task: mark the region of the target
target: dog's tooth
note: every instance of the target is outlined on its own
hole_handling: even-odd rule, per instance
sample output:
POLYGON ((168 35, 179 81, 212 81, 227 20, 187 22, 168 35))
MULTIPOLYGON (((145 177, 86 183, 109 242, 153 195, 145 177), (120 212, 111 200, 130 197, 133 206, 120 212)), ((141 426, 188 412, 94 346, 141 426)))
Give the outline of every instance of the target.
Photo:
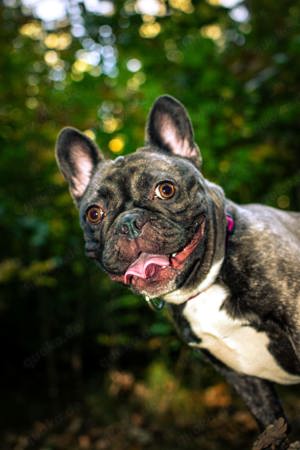
POLYGON ((177 253, 174 253, 170 256, 175 257, 177 256, 177 253))

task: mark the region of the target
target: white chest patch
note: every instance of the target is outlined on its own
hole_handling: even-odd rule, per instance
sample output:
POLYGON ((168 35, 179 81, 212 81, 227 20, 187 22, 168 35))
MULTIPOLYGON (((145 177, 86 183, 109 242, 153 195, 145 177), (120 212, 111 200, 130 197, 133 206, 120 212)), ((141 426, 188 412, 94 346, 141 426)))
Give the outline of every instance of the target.
POLYGON ((200 343, 190 343, 191 346, 198 347, 208 350, 211 354, 228 366, 238 372, 248 375, 255 376, 282 384, 293 384, 300 383, 300 376, 292 375, 279 366, 277 362, 268 349, 269 339, 266 333, 257 331, 245 321, 238 319, 233 319, 221 308, 228 294, 225 288, 218 284, 214 284, 194 298, 187 302, 183 312, 184 316, 189 323, 194 334, 201 339, 200 343))

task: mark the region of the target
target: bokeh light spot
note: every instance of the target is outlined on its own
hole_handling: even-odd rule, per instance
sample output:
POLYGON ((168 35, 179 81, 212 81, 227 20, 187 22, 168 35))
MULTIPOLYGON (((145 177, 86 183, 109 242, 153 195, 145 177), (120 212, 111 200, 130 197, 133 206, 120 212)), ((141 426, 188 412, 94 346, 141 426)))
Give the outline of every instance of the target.
POLYGON ((140 70, 142 66, 141 61, 135 58, 134 58, 127 61, 127 69, 132 72, 136 72, 140 70))
POLYGON ((34 7, 35 14, 41 19, 45 22, 53 21, 62 20, 66 17, 66 2, 59 0, 39 0, 34 7))
POLYGON ((139 32, 141 37, 151 39, 151 38, 155 38, 160 32, 161 31, 161 27, 159 23, 155 22, 151 23, 145 23, 140 27, 139 32))
POLYGON ((165 15, 166 11, 166 7, 164 3, 162 1, 158 0, 137 0, 135 7, 136 12, 141 14, 145 14, 151 16, 161 16, 165 15))
POLYGON ((191 14, 190 13, 194 12, 194 7, 191 1, 192 0, 169 0, 170 6, 175 9, 177 9, 185 13, 191 14))
POLYGON ((25 36, 38 40, 43 38, 44 34, 41 24, 35 21, 34 21, 26 23, 22 26, 21 26, 19 31, 21 35, 25 36))
POLYGON ((45 62, 50 66, 53 66, 57 64, 59 60, 59 58, 57 52, 53 50, 50 50, 45 53, 44 58, 45 62))
POLYGON ((121 124, 120 120, 114 117, 108 117, 103 119, 103 130, 107 133, 112 133, 116 131, 116 130, 120 128, 121 124))
POLYGON ((108 146, 109 144, 109 149, 114 153, 121 153, 124 148, 125 143, 123 137, 119 136, 110 140, 108 146))
POLYGON ((63 50, 67 49, 70 45, 72 41, 72 36, 68 33, 60 33, 62 34, 54 33, 50 33, 45 37, 44 41, 45 45, 50 49, 63 50))
POLYGON ((200 31, 202 36, 213 40, 217 40, 221 38, 222 36, 222 31, 220 26, 215 24, 214 25, 210 25, 202 27, 200 31))
POLYGON ((91 66, 85 61, 81 60, 76 60, 78 61, 75 61, 72 67, 72 72, 75 73, 81 73, 88 72, 91 66))
POLYGON ((230 13, 230 17, 237 22, 247 22, 249 19, 249 12, 247 8, 245 6, 241 5, 242 6, 238 6, 231 11, 230 13))
POLYGON ((106 16, 112 16, 116 10, 112 1, 104 0, 84 0, 84 3, 88 11, 89 11, 95 14, 106 16))

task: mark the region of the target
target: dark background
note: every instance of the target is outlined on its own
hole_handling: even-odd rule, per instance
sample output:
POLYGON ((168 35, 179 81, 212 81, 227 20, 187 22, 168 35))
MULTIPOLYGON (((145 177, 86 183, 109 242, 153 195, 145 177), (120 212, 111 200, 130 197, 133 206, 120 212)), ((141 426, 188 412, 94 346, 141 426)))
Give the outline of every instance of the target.
MULTIPOLYGON (((215 372, 203 363, 201 357, 181 344, 164 314, 151 312, 142 298, 132 295, 128 290, 110 282, 83 254, 83 241, 75 209, 54 160, 55 139, 61 127, 72 124, 95 139, 109 158, 128 153, 143 143, 145 119, 150 106, 158 95, 168 93, 180 99, 189 110, 204 160, 203 173, 210 179, 222 185, 228 197, 238 202, 260 202, 280 208, 300 210, 299 128, 300 106, 300 3, 288 0, 216 1, 179 0, 107 1, 51 0, 50 5, 44 0, 5 0, 0 7, 0 101, 1 146, 0 161, 0 228, 1 232, 0 269, 1 406, 0 413, 0 449, 75 450, 79 449, 152 450, 240 449, 249 447, 257 431, 254 422, 244 406, 215 372)), ((291 420, 299 436, 299 388, 280 388, 291 420)))

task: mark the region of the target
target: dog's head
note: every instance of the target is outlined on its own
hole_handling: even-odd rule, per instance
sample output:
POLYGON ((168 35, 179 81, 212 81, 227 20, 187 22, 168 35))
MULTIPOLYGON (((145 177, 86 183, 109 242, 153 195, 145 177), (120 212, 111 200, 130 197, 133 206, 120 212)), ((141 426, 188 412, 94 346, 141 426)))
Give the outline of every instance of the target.
POLYGON ((71 194, 79 210, 81 224, 84 234, 87 255, 96 261, 112 279, 131 286, 134 290, 151 298, 160 296, 173 303, 181 303, 196 291, 198 286, 212 270, 213 264, 220 264, 224 251, 225 218, 224 209, 224 196, 221 189, 203 178, 200 172, 201 160, 199 149, 195 143, 191 123, 186 111, 178 101, 169 96, 162 96, 156 100, 150 113, 146 130, 146 145, 129 155, 111 160, 106 160, 93 142, 87 136, 72 128, 63 129, 58 138, 56 152, 58 164, 69 185, 71 194))

